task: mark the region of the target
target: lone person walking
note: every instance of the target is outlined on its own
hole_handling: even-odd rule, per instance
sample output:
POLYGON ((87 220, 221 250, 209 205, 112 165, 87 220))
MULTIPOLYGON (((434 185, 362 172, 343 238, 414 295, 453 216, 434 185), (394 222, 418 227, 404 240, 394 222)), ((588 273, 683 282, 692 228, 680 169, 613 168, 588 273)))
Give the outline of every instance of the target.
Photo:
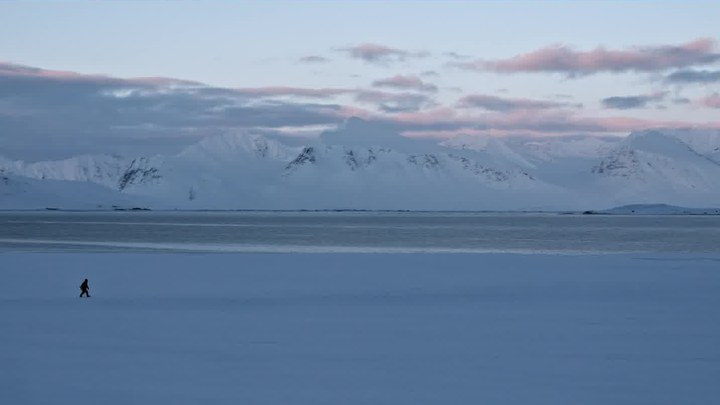
POLYGON ((84 280, 80 286, 81 292, 80 297, 82 298, 84 294, 86 297, 90 297, 89 292, 89 290, 88 279, 84 279, 84 280))

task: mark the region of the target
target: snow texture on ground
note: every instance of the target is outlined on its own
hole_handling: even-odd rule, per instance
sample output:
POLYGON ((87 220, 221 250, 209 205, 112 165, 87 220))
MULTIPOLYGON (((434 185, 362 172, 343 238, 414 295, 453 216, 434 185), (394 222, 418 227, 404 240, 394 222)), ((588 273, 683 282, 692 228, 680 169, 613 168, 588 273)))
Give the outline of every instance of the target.
POLYGON ((0 256, 0 404, 9 404, 335 404, 618 404, 639 405, 714 404, 720 396, 720 258, 716 255, 589 255, 435 254, 167 254, 7 253, 0 256), (92 299, 80 299, 78 285, 89 277, 92 299))

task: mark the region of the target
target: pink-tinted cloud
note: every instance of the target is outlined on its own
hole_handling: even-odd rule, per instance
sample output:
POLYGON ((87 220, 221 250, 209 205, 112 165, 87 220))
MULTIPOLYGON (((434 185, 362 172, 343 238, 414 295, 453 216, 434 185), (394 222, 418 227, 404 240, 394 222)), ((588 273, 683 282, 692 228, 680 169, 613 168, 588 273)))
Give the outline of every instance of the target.
POLYGON ((573 104, 554 101, 529 99, 523 98, 508 98, 482 94, 474 94, 465 96, 458 100, 457 106, 460 108, 476 108, 490 111, 505 112, 517 110, 543 110, 570 107, 578 108, 583 106, 580 104, 573 104))
POLYGON ((336 96, 353 92, 355 90, 339 88, 304 88, 296 87, 274 86, 268 87, 244 88, 234 89, 237 93, 249 96, 267 97, 280 96, 289 96, 313 98, 330 98, 336 96))
POLYGON ((353 117, 356 117, 368 120, 374 119, 377 115, 375 112, 362 108, 354 106, 341 106, 336 112, 338 117, 345 119, 353 117))
POLYGON ((636 131, 650 129, 677 128, 695 128, 720 129, 720 121, 694 122, 674 120, 652 120, 629 117, 590 117, 580 119, 584 122, 593 123, 603 130, 603 132, 612 133, 627 133, 632 131, 636 131))
POLYGON ((718 93, 713 93, 715 94, 702 98, 700 101, 702 105, 706 107, 720 109, 720 94, 718 93))
POLYGON ((652 120, 629 117, 592 117, 577 115, 566 111, 552 110, 520 110, 504 113, 493 112, 473 115, 459 114, 457 110, 442 108, 398 115, 387 118, 401 127, 407 135, 418 136, 445 137, 469 133, 502 135, 519 134, 550 135, 589 134, 624 134, 638 130, 658 128, 720 128, 720 121, 702 123, 682 121, 652 120))
MULTIPOLYGON (((134 138, 170 145, 178 134, 193 137, 220 131, 243 129, 310 132, 336 125, 347 117, 359 116, 395 130, 424 136, 460 133, 525 134, 559 135, 566 134, 618 134, 640 129, 664 127, 720 127, 720 121, 700 123, 641 119, 629 117, 603 117, 584 116, 564 100, 542 100, 490 97, 483 95, 463 98, 462 102, 474 107, 438 106, 431 93, 414 91, 384 91, 376 89, 274 87, 234 89, 205 86, 195 82, 153 77, 126 79, 41 69, 0 62, 0 143, 17 151, 35 150, 49 140, 82 147, 89 152, 105 149, 109 139, 119 145, 131 146, 134 138), (291 97, 319 99, 326 102, 298 100, 291 97), (341 104, 337 99, 342 100, 354 99, 355 103, 341 104)), ((720 95, 714 94, 703 99, 702 106, 720 109, 720 95)))
POLYGON ((358 45, 339 49, 353 58, 360 59, 369 63, 376 63, 381 64, 396 61, 402 61, 409 58, 420 58, 429 56, 429 53, 422 51, 409 51, 377 44, 369 43, 363 43, 358 45))
POLYGON ((413 90, 423 92, 438 92, 438 87, 430 83, 425 82, 417 76, 409 75, 395 75, 395 76, 375 81, 371 84, 375 87, 390 88, 404 90, 413 90))
POLYGON ((203 84, 198 82, 171 78, 159 77, 143 77, 124 79, 114 78, 109 76, 96 74, 85 74, 67 71, 49 70, 32 67, 6 62, 0 62, 0 76, 4 77, 42 79, 57 82, 89 83, 109 85, 134 85, 154 87, 160 87, 180 85, 196 86, 202 86, 203 84))
MULTIPOLYGON (((48 70, 26 66, 7 62, 0 62, 0 75, 6 76, 25 77, 34 77, 58 79, 93 77, 89 75, 82 75, 78 73, 65 71, 58 71, 48 70)), ((94 76, 97 77, 105 77, 103 76, 94 76)))
POLYGON ((441 107, 421 112, 400 114, 394 118, 400 122, 416 122, 425 124, 440 123, 447 123, 451 122, 456 123, 471 123, 475 121, 462 121, 455 110, 447 107, 441 107))
POLYGON ((470 70, 491 71, 502 73, 539 72, 562 73, 570 77, 605 72, 615 73, 632 71, 641 72, 653 72, 712 63, 720 60, 717 41, 711 38, 701 38, 679 45, 646 46, 622 50, 615 50, 599 47, 590 51, 578 51, 568 46, 562 45, 551 46, 507 59, 495 60, 479 60, 467 63, 459 63, 455 66, 470 70))

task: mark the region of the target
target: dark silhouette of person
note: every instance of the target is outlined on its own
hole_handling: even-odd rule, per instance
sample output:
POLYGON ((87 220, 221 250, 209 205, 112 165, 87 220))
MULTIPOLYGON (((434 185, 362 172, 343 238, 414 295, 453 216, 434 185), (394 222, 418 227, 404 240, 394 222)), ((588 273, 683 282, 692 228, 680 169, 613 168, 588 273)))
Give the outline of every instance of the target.
POLYGON ((89 290, 88 279, 84 279, 83 283, 80 286, 81 292, 80 297, 82 298, 84 294, 86 297, 90 297, 89 292, 89 290))

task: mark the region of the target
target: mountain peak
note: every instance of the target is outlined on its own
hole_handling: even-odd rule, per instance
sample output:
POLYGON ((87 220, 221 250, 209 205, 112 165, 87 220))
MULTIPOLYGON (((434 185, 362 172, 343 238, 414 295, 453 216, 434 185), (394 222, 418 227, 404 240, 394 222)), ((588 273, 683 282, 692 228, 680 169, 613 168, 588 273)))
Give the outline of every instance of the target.
POLYGON ((697 153, 693 150, 687 144, 676 137, 667 134, 659 130, 646 130, 648 131, 633 132, 622 142, 622 146, 629 149, 642 151, 660 155, 671 156, 685 156, 690 153, 696 155, 697 153))
MULTIPOLYGON (((240 208, 309 209, 338 206, 369 209, 522 209, 539 205, 561 209, 593 209, 623 204, 656 202, 690 206, 720 203, 720 165, 684 143, 693 136, 690 132, 677 133, 659 130, 637 132, 626 138, 601 139, 588 136, 556 138, 539 138, 531 136, 462 138, 422 148, 401 150, 394 146, 417 142, 403 137, 389 125, 356 118, 347 121, 336 130, 327 132, 320 138, 328 142, 313 141, 303 146, 290 146, 270 136, 247 133, 229 133, 206 138, 176 155, 129 159, 102 155, 77 157, 59 161, 29 163, 0 159, 0 170, 16 187, 5 186, 5 192, 21 206, 30 198, 23 183, 37 192, 44 185, 60 196, 80 190, 78 182, 104 186, 119 199, 149 198, 152 207, 173 208, 235 209, 240 208), (458 147, 471 141, 476 141, 473 148, 458 147)), ((51 193, 42 194, 47 206, 55 206, 51 193)))
POLYGON ((236 133, 234 134, 223 134, 204 138, 199 142, 186 148, 177 157, 184 158, 233 160, 242 159, 251 156, 258 158, 267 158, 281 160, 285 160, 295 155, 300 148, 296 148, 288 146, 277 141, 258 134, 242 133, 236 133))
POLYGON ((371 147, 387 147, 395 149, 406 149, 415 147, 417 142, 401 135, 395 127, 387 123, 374 121, 369 121, 356 117, 350 117, 336 129, 323 132, 320 136, 321 142, 327 145, 360 146, 371 147))

